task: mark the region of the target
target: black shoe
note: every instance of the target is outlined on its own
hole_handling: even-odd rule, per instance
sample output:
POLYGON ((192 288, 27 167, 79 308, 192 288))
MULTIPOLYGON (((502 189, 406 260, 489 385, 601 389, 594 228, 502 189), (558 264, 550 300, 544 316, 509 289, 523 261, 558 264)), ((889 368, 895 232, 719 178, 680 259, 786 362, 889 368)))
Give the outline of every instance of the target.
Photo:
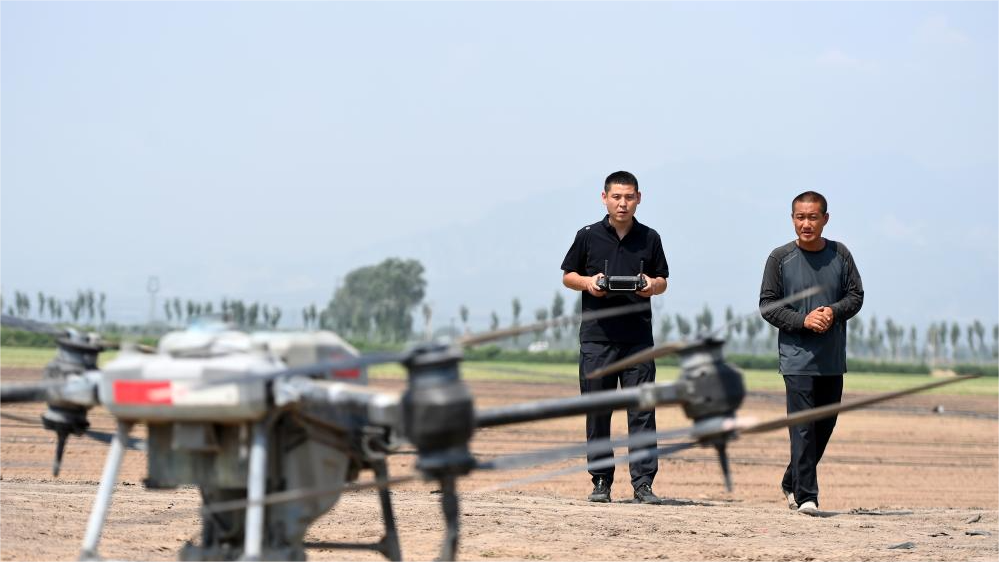
POLYGON ((589 502, 610 503, 610 484, 607 479, 602 477, 597 479, 593 491, 588 498, 589 502))
POLYGON ((653 493, 650 484, 643 484, 634 490, 634 498, 637 503, 650 504, 660 504, 662 500, 653 493))

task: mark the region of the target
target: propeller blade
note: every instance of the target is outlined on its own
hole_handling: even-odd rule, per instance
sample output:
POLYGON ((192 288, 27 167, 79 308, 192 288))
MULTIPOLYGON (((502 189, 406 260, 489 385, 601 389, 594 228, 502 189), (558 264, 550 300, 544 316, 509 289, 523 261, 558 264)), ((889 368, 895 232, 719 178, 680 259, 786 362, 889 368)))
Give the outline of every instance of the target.
POLYGON ((41 427, 41 423, 40 418, 35 418, 35 419, 6 412, 0 412, 0 417, 17 421, 24 423, 29 423, 41 427))
POLYGON ((667 355, 675 353, 680 353, 689 348, 699 346, 701 340, 718 335, 728 326, 741 321, 756 314, 761 314, 815 294, 819 292, 822 287, 814 286, 760 308, 758 312, 751 313, 723 325, 709 334, 692 342, 666 342, 652 347, 607 365, 588 374, 585 378, 590 379, 599 378, 622 370, 635 365, 667 355))
POLYGON ((389 478, 383 481, 371 481, 346 484, 335 488, 319 489, 298 489, 268 494, 260 502, 253 502, 244 499, 218 502, 202 506, 202 512, 206 514, 223 512, 244 509, 252 505, 268 505, 291 502, 347 492, 377 488, 387 488, 422 478, 418 473, 408 475, 389 478))
POLYGON ((65 381, 52 379, 54 380, 41 381, 33 383, 4 385, 0 387, 0 403, 37 402, 46 402, 48 399, 48 391, 53 388, 63 385, 65 381))
POLYGON ((689 427, 659 432, 646 432, 627 437, 615 438, 606 438, 594 441, 588 444, 576 444, 568 446, 520 454, 503 456, 487 461, 477 463, 475 470, 508 470, 524 468, 565 460, 585 454, 589 451, 596 452, 612 452, 615 448, 626 447, 633 448, 654 445, 660 440, 684 438, 692 438, 695 428, 689 427))
POLYGON ((514 486, 529 484, 574 473, 598 469, 645 459, 654 456, 660 458, 667 457, 675 453, 691 448, 700 444, 698 441, 673 444, 653 449, 645 449, 619 457, 609 457, 579 466, 573 466, 526 477, 510 480, 477 490, 479 493, 496 491, 514 486))
POLYGON ((667 342, 660 344, 623 358, 594 371, 586 375, 586 379, 594 379, 618 372, 629 367, 663 356, 679 352, 694 345, 692 343, 680 341, 681 342, 667 342))
POLYGON ((748 318, 752 318, 758 314, 762 315, 772 310, 783 307, 785 305, 814 295, 821 291, 821 286, 813 286, 761 307, 756 311, 738 317, 720 326, 708 334, 711 336, 717 336, 728 327, 739 323, 748 318))
POLYGON ((748 425, 739 430, 740 434, 760 433, 812 422, 821 419, 843 412, 858 409, 873 404, 889 400, 970 379, 979 378, 979 375, 966 375, 933 382, 902 390, 847 401, 802 411, 780 418, 748 425))
MULTIPOLYGON (((94 430, 87 430, 84 435, 96 441, 106 444, 110 444, 114 438, 116 434, 94 430)), ((130 436, 125 444, 126 448, 131 450, 146 451, 147 447, 145 440, 133 437, 130 436)))
POLYGON ((0 315, 0 325, 11 328, 21 330, 60 337, 66 336, 68 333, 65 329, 61 329, 49 324, 43 322, 21 318, 6 314, 0 315))
POLYGON ((650 309, 650 303, 643 302, 580 314, 552 319, 522 326, 515 326, 463 337, 457 340, 458 344, 464 346, 470 346, 514 336, 520 334, 558 326, 570 326, 577 323, 607 318, 644 311, 650 309))
MULTIPOLYGON (((84 435, 96 441, 106 444, 110 444, 115 434, 96 430, 86 430, 84 435)), ((34 425, 38 427, 43 428, 40 418, 35 419, 6 412, 0 412, 0 417, 34 425)), ((129 437, 126 447, 133 450, 144 451, 147 449, 145 440, 133 437, 129 437)))
POLYGON ((260 373, 206 380, 194 387, 203 388, 218 385, 265 380, 272 380, 278 378, 313 374, 321 372, 346 371, 383 363, 402 363, 412 358, 412 352, 378 352, 359 356, 322 362, 264 373, 260 373))

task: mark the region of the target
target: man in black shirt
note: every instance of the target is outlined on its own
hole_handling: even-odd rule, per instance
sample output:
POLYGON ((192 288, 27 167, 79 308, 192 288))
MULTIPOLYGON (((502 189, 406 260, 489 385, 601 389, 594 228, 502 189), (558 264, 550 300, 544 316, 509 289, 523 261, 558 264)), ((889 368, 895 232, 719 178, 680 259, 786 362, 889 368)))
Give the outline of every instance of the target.
MULTIPOLYGON (((844 244, 822 238, 823 230, 829 219, 826 199, 819 193, 807 190, 792 201, 792 221, 798 239, 773 250, 766 263, 759 300, 765 319, 779 329, 779 367, 785 381, 787 414, 840 402, 846 365, 846 324, 861 308, 864 296, 861 278, 851 254, 844 244), (805 299, 776 308, 766 307, 771 303, 812 287, 820 287, 820 292, 805 299)), ((818 512, 818 487, 816 470, 836 424, 834 416, 816 422, 790 427, 791 458, 781 484, 782 493, 790 508, 813 516, 818 512)))
MULTIPOLYGON (((664 293, 667 287, 668 267, 659 234, 633 218, 641 199, 637 179, 630 172, 620 171, 607 176, 601 196, 608 213, 602 220, 579 230, 561 266, 565 287, 582 292, 582 312, 589 312, 649 300, 652 296, 664 293), (633 292, 604 291, 598 284, 600 277, 613 276, 644 276, 646 288, 633 292)), ((616 389, 619 381, 622 389, 655 381, 655 363, 650 361, 598 379, 588 380, 586 374, 617 360, 653 346, 651 310, 583 323, 580 327, 580 348, 579 371, 581 393, 616 389)), ((658 457, 652 457, 629 464, 635 500, 641 503, 660 503, 652 490, 652 484, 658 468, 658 457)), ((589 470, 594 489, 588 500, 608 503, 615 470, 613 466, 589 470)), ((586 433, 588 442, 609 437, 611 432, 611 413, 587 414, 586 433)), ((655 430, 655 410, 628 410, 629 435, 655 430)), ((613 456, 612 452, 587 454, 588 463, 613 456)))

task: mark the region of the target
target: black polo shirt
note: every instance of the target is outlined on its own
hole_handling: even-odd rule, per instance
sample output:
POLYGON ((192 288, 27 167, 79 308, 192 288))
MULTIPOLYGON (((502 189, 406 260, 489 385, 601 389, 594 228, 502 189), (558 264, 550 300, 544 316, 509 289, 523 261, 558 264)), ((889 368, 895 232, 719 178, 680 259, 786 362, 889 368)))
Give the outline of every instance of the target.
MULTIPOLYGON (((583 276, 591 276, 601 273, 609 276, 624 275, 633 276, 643 272, 651 278, 659 277, 668 278, 668 267, 660 237, 656 231, 635 220, 631 229, 623 239, 619 238, 607 215, 603 220, 580 229, 566 255, 561 267, 564 272, 575 272, 583 276), (607 260, 607 271, 603 271, 607 260), (640 263, 643 269, 639 271, 640 263)), ((642 312, 581 323, 579 335, 581 342, 603 342, 653 344, 652 317, 650 309, 642 312)), ((651 300, 631 292, 608 292, 605 297, 595 297, 583 290, 582 295, 582 312, 588 312, 651 300)))

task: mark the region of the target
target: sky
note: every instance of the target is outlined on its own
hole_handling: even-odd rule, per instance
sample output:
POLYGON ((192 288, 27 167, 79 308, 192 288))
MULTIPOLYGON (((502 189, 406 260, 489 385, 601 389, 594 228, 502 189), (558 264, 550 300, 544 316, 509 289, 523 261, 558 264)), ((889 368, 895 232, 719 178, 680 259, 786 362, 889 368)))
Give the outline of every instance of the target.
POLYGON ((864 281, 866 298, 862 315, 923 327, 938 320, 995 324, 999 316, 999 8, 996 2, 579 2, 178 2, 0 2, 0 290, 9 303, 15 291, 72 298, 80 288, 107 293, 110 320, 141 323, 149 318, 148 278, 159 279, 159 296, 204 301, 237 298, 282 307, 286 327, 295 327, 306 304, 325 305, 347 272, 394 256, 423 262, 436 325, 454 322, 462 305, 469 306, 472 328, 485 328, 493 311, 508 324, 514 297, 523 302, 522 320, 562 293, 570 304, 576 297, 561 285, 560 263, 578 229, 603 217, 600 193, 605 176, 619 169, 636 173, 644 196, 636 217, 661 233, 670 267, 670 290, 654 300, 655 314, 696 314, 705 306, 750 314, 755 309, 764 262, 770 250, 793 239, 789 202, 797 193, 814 188, 830 200, 827 236, 850 247, 864 281))

